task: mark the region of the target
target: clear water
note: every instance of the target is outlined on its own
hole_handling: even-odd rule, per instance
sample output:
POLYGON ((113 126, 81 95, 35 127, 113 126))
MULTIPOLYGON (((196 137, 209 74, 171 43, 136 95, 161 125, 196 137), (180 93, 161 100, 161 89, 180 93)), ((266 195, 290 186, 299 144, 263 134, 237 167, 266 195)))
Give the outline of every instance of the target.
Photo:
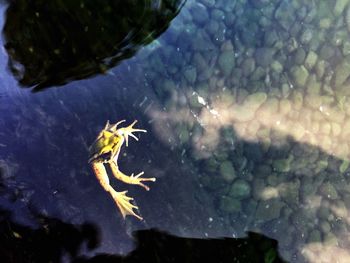
MULTIPOLYGON (((349 220, 350 198, 349 148, 350 120, 349 96, 350 84, 350 6, 347 1, 308 1, 188 0, 167 30, 157 39, 105 74, 35 93, 20 88, 11 73, 6 69, 7 53, 2 49, 0 61, 1 70, 0 81, 0 164, 6 172, 4 177, 10 193, 14 188, 21 192, 14 202, 9 201, 6 195, 1 200, 2 205, 11 208, 18 223, 31 224, 28 203, 41 213, 72 223, 92 222, 101 229, 102 244, 95 252, 128 252, 132 247, 131 231, 156 227, 176 235, 192 237, 244 237, 246 231, 261 233, 278 241, 280 252, 285 259, 292 262, 320 262, 320 256, 327 262, 346 262, 350 260, 350 229, 349 220), (124 147, 119 160, 121 169, 128 174, 144 171, 146 177, 156 177, 158 182, 150 183, 151 190, 147 192, 136 186, 127 186, 111 178, 111 184, 119 191, 127 189, 138 205, 144 221, 140 222, 130 217, 123 219, 113 201, 97 182, 88 163, 88 147, 108 120, 115 122, 126 118, 127 123, 138 120, 137 127, 147 129, 148 133, 139 135, 139 141, 131 141, 128 148, 124 147)), ((4 6, 0 18, 4 22, 4 6)))

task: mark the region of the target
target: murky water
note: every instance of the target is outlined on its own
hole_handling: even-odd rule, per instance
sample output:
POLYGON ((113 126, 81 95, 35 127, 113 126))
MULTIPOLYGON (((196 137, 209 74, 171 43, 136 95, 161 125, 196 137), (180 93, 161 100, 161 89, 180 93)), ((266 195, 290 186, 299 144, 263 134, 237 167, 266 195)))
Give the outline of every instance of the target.
MULTIPOLYGON (((349 222, 350 196, 349 148, 350 120, 349 96, 350 92, 350 4, 348 0, 324 1, 269 1, 189 0, 161 36, 107 73, 93 78, 71 82, 60 88, 53 88, 34 94, 20 88, 9 71, 4 71, 7 61, 7 52, 2 48, 0 63, 3 72, 0 76, 0 156, 8 191, 20 191, 14 201, 10 202, 8 195, 1 199, 3 204, 13 210, 19 223, 31 224, 30 215, 26 208, 29 204, 41 213, 73 223, 93 222, 102 230, 102 245, 97 251, 110 252, 127 252, 132 248, 131 230, 155 227, 177 235, 195 237, 243 237, 246 231, 261 233, 278 240, 280 252, 286 260, 293 262, 324 262, 349 262, 350 228, 349 222), (126 174, 145 172, 145 177, 157 177, 156 183, 148 183, 151 189, 148 193, 137 186, 128 186, 111 178, 111 184, 119 191, 127 189, 136 202, 145 221, 141 222, 128 216, 124 221, 113 201, 98 183, 88 163, 88 148, 107 121, 116 122, 123 119, 139 121, 137 127, 147 129, 147 134, 138 134, 139 142, 131 140, 128 148, 123 148, 118 162, 126 174)), ((3 8, 0 22, 4 22, 3 8)))

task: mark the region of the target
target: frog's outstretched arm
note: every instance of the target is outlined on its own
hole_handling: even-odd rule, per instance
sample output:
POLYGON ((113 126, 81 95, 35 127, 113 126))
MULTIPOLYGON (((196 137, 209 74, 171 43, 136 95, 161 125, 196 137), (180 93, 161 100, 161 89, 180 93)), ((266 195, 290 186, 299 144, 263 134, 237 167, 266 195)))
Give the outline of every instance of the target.
POLYGON ((112 159, 109 163, 113 174, 116 178, 126 183, 131 184, 139 185, 146 189, 148 191, 149 189, 150 188, 141 182, 146 181, 150 181, 155 182, 156 180, 156 178, 140 178, 140 176, 144 174, 144 172, 140 172, 140 173, 136 175, 132 174, 131 176, 128 176, 121 172, 119 169, 115 159, 112 159))
POLYGON ((126 215, 132 215, 136 217, 141 220, 143 220, 143 218, 135 213, 132 209, 138 209, 138 207, 130 202, 133 198, 126 196, 127 191, 119 192, 115 191, 111 185, 109 183, 109 179, 106 171, 104 166, 102 162, 93 162, 92 165, 95 174, 101 185, 104 189, 106 191, 110 193, 117 205, 120 210, 123 217, 125 220, 126 215))

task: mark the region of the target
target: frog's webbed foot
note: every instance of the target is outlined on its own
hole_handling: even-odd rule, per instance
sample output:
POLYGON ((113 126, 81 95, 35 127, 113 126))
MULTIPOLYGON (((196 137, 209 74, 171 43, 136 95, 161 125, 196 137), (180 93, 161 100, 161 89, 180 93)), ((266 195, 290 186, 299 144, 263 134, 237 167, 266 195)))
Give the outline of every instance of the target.
POLYGON ((133 127, 137 122, 137 120, 136 119, 133 123, 126 127, 119 129, 120 131, 124 137, 126 144, 127 147, 128 145, 128 138, 129 136, 133 137, 137 142, 138 140, 138 138, 132 133, 137 132, 147 132, 146 130, 142 129, 134 129, 133 127))
POLYGON ((147 181, 150 181, 155 182, 156 180, 156 178, 140 178, 144 173, 145 172, 141 172, 136 175, 132 174, 129 176, 126 175, 119 170, 117 165, 115 161, 110 161, 112 162, 109 162, 113 175, 118 179, 126 183, 130 184, 139 185, 144 188, 148 191, 149 189, 150 188, 146 185, 141 182, 147 181))
POLYGON ((134 209, 138 209, 138 207, 130 202, 134 198, 129 197, 126 195, 127 191, 119 192, 118 192, 113 189, 113 193, 112 191, 111 194, 118 207, 120 210, 123 217, 124 219, 127 215, 131 215, 136 217, 141 220, 143 220, 143 218, 135 213, 133 210, 134 209))
POLYGON ((131 215, 134 216, 142 221, 142 217, 136 214, 133 210, 134 209, 138 209, 138 207, 137 206, 132 204, 131 201, 134 199, 126 195, 127 191, 119 192, 115 191, 111 185, 109 183, 109 179, 104 166, 103 163, 99 162, 93 162, 92 165, 95 174, 101 185, 104 189, 106 191, 110 193, 114 200, 120 210, 123 217, 124 219, 127 215, 131 215))

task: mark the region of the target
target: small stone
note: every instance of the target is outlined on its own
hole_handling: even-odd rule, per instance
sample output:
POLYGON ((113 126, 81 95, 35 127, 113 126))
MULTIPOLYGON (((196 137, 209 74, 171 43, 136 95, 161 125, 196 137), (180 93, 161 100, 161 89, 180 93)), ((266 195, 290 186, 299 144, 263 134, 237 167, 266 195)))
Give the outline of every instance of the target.
POLYGON ((318 78, 318 79, 322 79, 325 71, 326 65, 325 66, 325 62, 324 60, 320 60, 322 61, 318 61, 316 64, 316 67, 315 68, 316 74, 318 78))
POLYGON ((196 80, 197 74, 196 68, 191 66, 191 67, 186 68, 184 72, 184 75, 186 79, 190 84, 194 84, 196 80))
POLYGON ((342 52, 344 56, 346 56, 350 55, 350 42, 348 41, 344 42, 343 45, 342 52))
POLYGON ((319 21, 319 25, 320 29, 329 29, 332 23, 332 20, 329 18, 324 18, 319 21))
POLYGON ((286 115, 292 110, 292 106, 290 100, 286 99, 282 99, 281 101, 280 99, 279 106, 279 111, 282 115, 286 115))
POLYGON ((281 73, 283 71, 283 67, 281 63, 280 62, 275 60, 275 61, 272 62, 271 66, 272 70, 278 73, 281 73))
POLYGON ((300 91, 296 90, 294 90, 292 94, 292 104, 294 109, 299 111, 300 110, 302 109, 303 105, 303 100, 304 102, 303 95, 300 91))
POLYGON ((202 71, 208 67, 207 64, 206 60, 205 59, 200 52, 196 52, 193 56, 193 59, 192 60, 195 66, 195 68, 199 70, 200 71, 202 71))
POLYGON ((229 194, 229 196, 231 196, 238 200, 241 200, 250 196, 251 189, 249 183, 248 184, 245 180, 239 179, 232 184, 229 194))
POLYGON ((330 215, 330 211, 329 208, 323 205, 321 206, 320 206, 317 212, 317 216, 321 219, 325 220, 329 220, 328 219, 330 215))
POLYGON ((339 172, 342 174, 346 172, 345 171, 349 168, 349 161, 347 160, 343 160, 343 161, 339 168, 339 172))
POLYGON ((333 47, 327 44, 324 44, 321 48, 319 53, 320 57, 321 58, 326 61, 327 61, 333 57, 335 53, 335 51, 333 47))
POLYGON ((200 25, 202 25, 208 21, 209 19, 209 15, 207 11, 207 8, 203 5, 201 3, 197 3, 196 6, 195 4, 191 10, 192 17, 194 22, 200 25))
POLYGON ((195 37, 193 37, 192 42, 192 47, 194 51, 204 51, 215 50, 216 48, 212 41, 210 36, 203 30, 204 31, 199 31, 199 29, 195 37))
POLYGON ((281 210, 284 206, 284 203, 277 199, 269 199, 271 200, 261 201, 259 203, 256 212, 255 217, 257 221, 261 221, 264 222, 279 218, 280 216, 281 210))
POLYGON ((318 242, 316 243, 318 243, 322 241, 321 236, 321 235, 320 231, 319 231, 315 229, 311 231, 308 237, 307 242, 312 243, 318 242))
POLYGON ((270 30, 272 31, 267 31, 265 34, 264 38, 264 42, 266 46, 273 46, 279 39, 279 37, 276 31, 274 30, 270 30))
POLYGON ((321 87, 321 83, 317 81, 317 79, 316 75, 312 74, 308 77, 306 88, 307 86, 307 91, 309 94, 316 95, 320 94, 321 87))
POLYGON ((218 22, 214 20, 209 20, 206 25, 205 28, 207 32, 211 35, 213 35, 218 31, 220 26, 219 22, 218 22))
POLYGON ((289 30, 291 25, 295 23, 294 22, 296 18, 295 14, 295 10, 293 6, 291 1, 282 1, 278 6, 275 11, 274 16, 275 20, 286 30, 289 30))
POLYGON ((300 42, 305 45, 306 44, 308 44, 311 40, 313 36, 313 33, 311 29, 310 28, 306 28, 302 33, 300 37, 300 42))
MULTIPOLYGON (((255 200, 261 200, 263 192, 266 186, 265 187, 265 182, 264 180, 260 178, 256 178, 253 182, 253 191, 252 193, 255 200)), ((350 201, 350 198, 349 199, 350 201)), ((349 203, 350 205, 350 202, 349 203)))
POLYGON ((336 0, 336 1, 333 12, 335 16, 338 16, 343 13, 344 10, 346 6, 349 2, 349 0, 336 0))
POLYGON ((347 80, 350 75, 350 62, 348 61, 350 58, 346 58, 339 64, 338 64, 335 70, 335 73, 334 84, 336 87, 341 85, 347 80))
POLYGON ((246 97, 244 103, 243 102, 244 107, 247 107, 255 111, 265 102, 267 98, 267 94, 264 92, 258 92, 251 94, 246 97))
POLYGON ((318 110, 322 105, 322 97, 318 95, 314 94, 308 94, 305 96, 305 100, 307 107, 308 105, 311 109, 318 110))
POLYGON ((182 145, 183 144, 184 144, 188 142, 190 137, 190 134, 186 126, 184 125, 182 125, 182 126, 178 128, 178 133, 179 139, 182 145))
POLYGON ((247 58, 247 59, 243 61, 242 66, 242 72, 244 76, 248 76, 254 72, 255 68, 255 62, 253 58, 247 58))
POLYGON ((257 207, 257 202, 255 200, 251 199, 247 199, 242 206, 242 210, 243 209, 245 214, 248 215, 254 215, 257 207))
POLYGON ((222 50, 220 51, 233 51, 234 49, 232 42, 229 40, 226 41, 222 44, 220 49, 222 50))
POLYGON ((224 20, 225 16, 225 14, 222 10, 214 8, 213 10, 212 8, 211 14, 211 18, 215 20, 220 21, 224 20))
POLYGON ((312 51, 309 51, 305 60, 305 67, 309 70, 313 69, 313 68, 316 64, 318 57, 316 53, 312 51))
POLYGON ((225 76, 229 76, 231 73, 235 63, 234 51, 223 51, 220 55, 218 59, 218 64, 220 68, 225 76))
POLYGON ((278 172, 289 172, 291 168, 291 163, 293 159, 293 155, 291 155, 287 158, 274 160, 272 164, 274 170, 278 172))
POLYGON ((201 2, 208 7, 213 7, 215 4, 215 0, 202 0, 201 2))
POLYGON ((300 47, 300 48, 297 49, 294 55, 293 60, 294 58, 294 63, 298 65, 302 65, 304 62, 306 57, 306 53, 304 49, 300 47))
POLYGON ((331 124, 331 128, 332 134, 335 138, 336 137, 340 135, 342 129, 340 125, 341 124, 335 123, 337 122, 332 122, 331 124))
POLYGON ((317 174, 327 169, 328 165, 328 160, 321 160, 317 161, 315 170, 315 174, 317 174))
POLYGON ((293 52, 294 51, 299 47, 298 43, 295 38, 290 38, 287 42, 287 49, 289 53, 293 52))
POLYGON ((231 162, 229 161, 225 161, 221 163, 220 168, 220 173, 223 178, 228 182, 232 182, 235 178, 236 177, 236 173, 234 168, 231 162))
POLYGON ((281 184, 279 188, 279 192, 284 201, 291 206, 299 204, 299 196, 300 182, 299 180, 295 180, 291 182, 286 182, 281 184))
POLYGON ((232 108, 232 114, 234 119, 240 122, 245 122, 250 121, 255 118, 255 113, 261 105, 265 102, 267 98, 267 94, 263 92, 257 92, 252 94, 251 94, 246 97, 242 105, 239 106, 239 105, 232 108))
POLYGON ((297 141, 302 140, 300 139, 304 136, 305 132, 305 128, 301 125, 303 124, 298 123, 294 123, 294 124, 291 131, 291 136, 293 136, 293 138, 297 141))
POLYGON ((321 229, 323 233, 327 233, 331 231, 331 227, 329 223, 326 221, 322 221, 320 225, 320 229, 321 229))
POLYGON ((255 55, 255 60, 258 66, 266 67, 270 65, 273 61, 273 57, 275 53, 275 50, 271 48, 257 48, 254 55, 255 55))
POLYGON ((220 210, 222 210, 224 212, 231 213, 235 213, 240 212, 241 208, 241 202, 231 197, 225 196, 220 200, 220 210))
POLYGON ((323 245, 327 247, 336 247, 340 244, 338 244, 338 239, 336 235, 335 235, 331 232, 324 234, 323 243, 323 245))
POLYGON ((327 183, 322 184, 319 189, 320 193, 326 198, 331 200, 335 200, 338 199, 338 194, 335 188, 330 182, 325 182, 327 183))
POLYGON ((342 125, 342 134, 341 134, 343 138, 349 138, 350 134, 350 119, 346 119, 344 123, 342 125))
MULTIPOLYGON (((293 66, 291 70, 291 75, 294 82, 299 88, 303 88, 305 86, 307 78, 308 78, 309 73, 307 69, 303 66, 293 66)), ((350 72, 349 73, 350 75, 350 72)))

